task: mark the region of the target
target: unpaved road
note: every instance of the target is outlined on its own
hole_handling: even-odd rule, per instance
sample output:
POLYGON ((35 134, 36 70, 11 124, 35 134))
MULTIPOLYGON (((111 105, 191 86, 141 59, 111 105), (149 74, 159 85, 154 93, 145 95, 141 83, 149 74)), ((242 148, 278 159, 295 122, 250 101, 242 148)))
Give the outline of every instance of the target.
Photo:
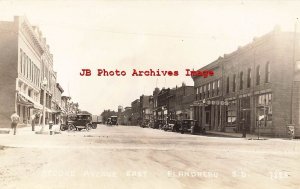
POLYGON ((300 140, 291 141, 280 139, 272 139, 259 141, 236 138, 224 138, 201 136, 185 135, 146 128, 132 127, 108 127, 101 125, 96 130, 76 132, 65 132, 55 136, 30 134, 22 135, 0 135, 0 189, 11 189, 84 189, 95 188, 99 189, 124 188, 152 189, 163 188, 179 189, 184 188, 267 188, 300 188, 300 140))

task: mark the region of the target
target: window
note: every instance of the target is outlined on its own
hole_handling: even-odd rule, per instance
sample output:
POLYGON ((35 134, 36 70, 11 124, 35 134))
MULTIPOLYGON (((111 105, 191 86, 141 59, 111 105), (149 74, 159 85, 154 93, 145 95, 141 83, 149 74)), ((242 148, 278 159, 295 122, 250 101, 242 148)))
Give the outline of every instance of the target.
POLYGON ((28 76, 28 58, 26 54, 25 56, 25 73, 26 79, 28 76))
POLYGON ((220 84, 220 80, 217 80, 217 95, 219 95, 220 84))
POLYGON ((257 96, 256 101, 257 115, 258 123, 256 124, 261 124, 261 126, 266 126, 271 124, 272 118, 272 94, 270 93, 264 93, 266 94, 261 94, 257 96))
POLYGON ((259 85, 260 83, 260 68, 259 64, 256 68, 256 85, 259 85))
POLYGON ((236 90, 236 74, 234 74, 233 77, 233 86, 232 91, 235 92, 236 90))
POLYGON ((210 95, 210 83, 208 83, 207 86, 208 95, 207 96, 209 99, 210 95))
POLYGON ((200 97, 200 101, 202 98, 202 91, 203 93, 202 89, 203 89, 201 85, 199 89, 200 97))
POLYGON ((23 70, 23 52, 21 48, 20 50, 20 71, 22 74, 23 70))
POLYGON ((269 83, 270 81, 270 63, 268 62, 266 63, 265 72, 265 83, 269 83))
POLYGON ((28 96, 31 97, 32 97, 32 90, 30 90, 32 89, 28 90, 28 96))
POLYGON ((226 111, 227 116, 227 120, 228 126, 230 126, 234 124, 236 124, 237 118, 237 107, 236 100, 232 100, 234 101, 229 101, 228 104, 227 113, 226 111))
POLYGON ((212 84, 212 96, 216 95, 215 94, 215 81, 213 81, 212 84))
POLYGON ((23 59, 22 57, 23 64, 22 62, 23 66, 23 70, 22 68, 23 74, 24 77, 25 75, 26 70, 25 72, 26 68, 25 65, 26 67, 26 56, 24 52, 23 53, 23 59))
POLYGON ((247 88, 250 88, 251 86, 251 68, 248 68, 247 75, 247 88))
POLYGON ((227 77, 226 86, 226 93, 229 93, 229 77, 227 77))
POLYGON ((243 82, 244 84, 243 77, 243 72, 240 72, 240 90, 244 89, 243 88, 243 82))

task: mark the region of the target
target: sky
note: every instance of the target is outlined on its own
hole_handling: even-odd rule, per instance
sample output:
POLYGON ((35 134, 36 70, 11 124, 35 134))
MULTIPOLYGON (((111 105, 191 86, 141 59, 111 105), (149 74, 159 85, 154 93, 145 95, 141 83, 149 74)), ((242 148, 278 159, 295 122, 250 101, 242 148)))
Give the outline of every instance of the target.
POLYGON ((283 31, 293 31, 296 19, 300 17, 300 1, 199 1, 94 1, 64 0, 58 1, 24 0, 20 1, 0 0, 0 21, 12 21, 15 15, 26 16, 31 24, 39 26, 50 47, 50 51, 54 56, 54 70, 58 73, 57 82, 65 89, 63 95, 70 95, 73 101, 79 103, 79 108, 98 115, 105 109, 117 110, 118 105, 125 107, 141 95, 151 95, 155 87, 170 87, 181 86, 183 82, 188 85, 194 85, 191 77, 185 76, 185 69, 199 69, 227 53, 233 52, 240 46, 246 45, 256 37, 263 35, 271 31, 278 24, 283 31), (143 70, 152 70, 178 71, 180 76, 135 77, 131 76, 132 69, 143 70), (120 70, 126 71, 127 76, 97 76, 97 69, 105 69, 109 71, 120 70), (80 76, 81 69, 91 68, 92 75, 88 77, 80 76))

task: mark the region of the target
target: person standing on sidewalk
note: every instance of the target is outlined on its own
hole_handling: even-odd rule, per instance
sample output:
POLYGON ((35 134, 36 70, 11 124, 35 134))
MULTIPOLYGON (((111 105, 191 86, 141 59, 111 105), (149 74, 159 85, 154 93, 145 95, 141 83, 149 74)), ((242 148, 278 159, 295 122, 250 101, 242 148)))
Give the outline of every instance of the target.
POLYGON ((37 118, 36 114, 33 114, 31 117, 31 121, 32 131, 35 131, 35 126, 36 116, 37 118))
POLYGON ((20 118, 17 114, 15 111, 11 116, 11 122, 12 120, 11 127, 14 131, 14 135, 16 135, 16 131, 20 118))

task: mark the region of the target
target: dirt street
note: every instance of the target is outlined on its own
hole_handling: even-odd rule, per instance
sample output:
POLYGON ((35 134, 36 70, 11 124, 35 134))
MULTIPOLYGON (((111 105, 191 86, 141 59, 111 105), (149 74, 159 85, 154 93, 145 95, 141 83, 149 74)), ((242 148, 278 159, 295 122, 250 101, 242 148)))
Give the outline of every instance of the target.
POLYGON ((99 124, 97 129, 89 131, 73 132, 62 132, 62 134, 53 135, 21 134, 21 130, 17 136, 4 134, 0 135, 0 189, 78 189, 101 188, 105 189, 116 188, 135 188, 142 189, 173 188, 171 189, 192 188, 279 188, 284 189, 299 188, 300 184, 300 140, 269 139, 265 140, 249 140, 238 138, 228 138, 201 136, 168 132, 148 128, 117 126, 119 127, 109 127, 99 124))

